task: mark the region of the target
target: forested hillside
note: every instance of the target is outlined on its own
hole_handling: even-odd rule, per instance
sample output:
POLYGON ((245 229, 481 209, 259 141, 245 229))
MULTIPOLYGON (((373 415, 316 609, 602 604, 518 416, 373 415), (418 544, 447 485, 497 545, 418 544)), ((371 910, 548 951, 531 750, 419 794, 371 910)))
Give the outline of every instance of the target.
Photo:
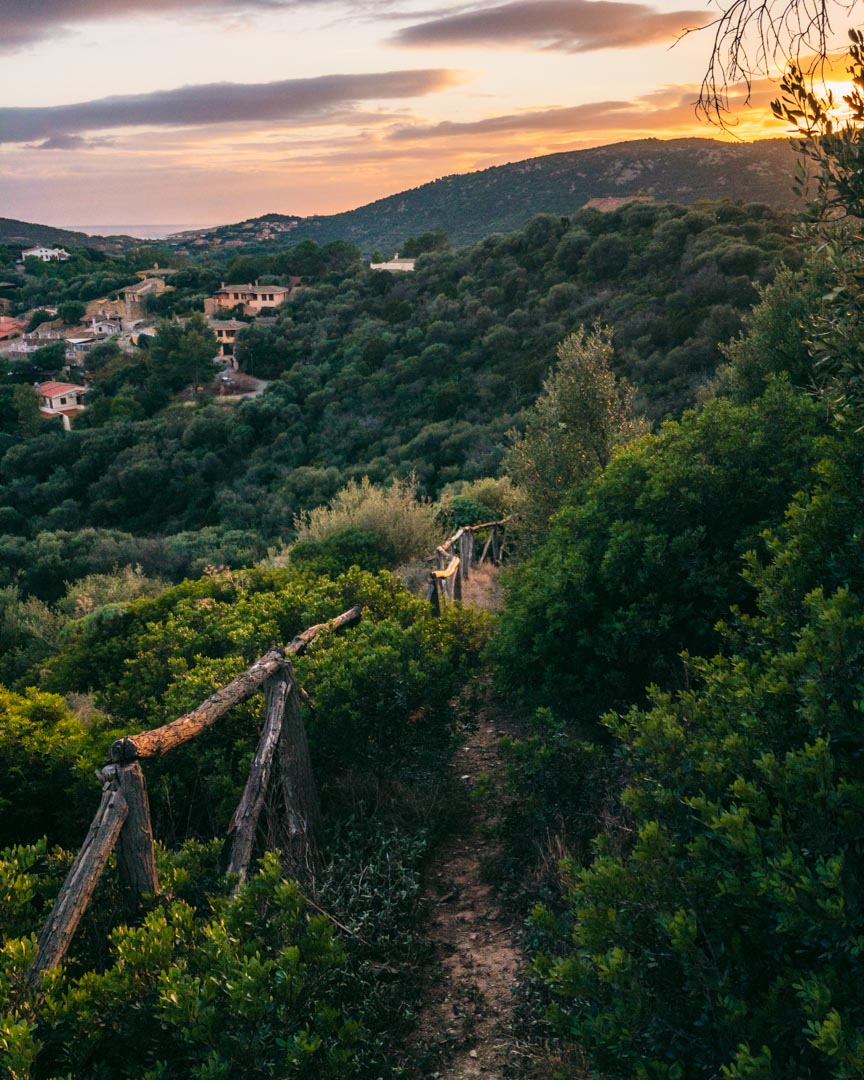
MULTIPOLYGON (((282 309, 274 325, 251 325, 237 337, 240 368, 271 381, 264 395, 227 406, 202 401, 172 405, 169 392, 202 368, 176 366, 172 349, 185 347, 174 324, 149 352, 94 354, 88 409, 70 434, 57 431, 16 439, 0 461, 0 549, 3 579, 49 600, 62 594, 64 580, 131 562, 173 579, 207 563, 241 564, 290 534, 296 514, 331 497, 347 480, 367 475, 377 482, 414 473, 424 494, 437 495, 445 484, 493 475, 500 464, 508 429, 521 426, 520 411, 534 400, 561 338, 581 325, 602 322, 614 329, 615 367, 636 387, 636 409, 652 418, 681 412, 713 376, 721 359, 717 343, 734 337, 745 311, 782 262, 795 267, 802 258, 786 217, 762 207, 723 203, 693 208, 632 204, 608 215, 586 210, 571 219, 539 216, 524 231, 456 251, 431 252, 419 258, 415 273, 398 277, 357 267, 342 248, 292 249, 283 257, 237 258, 227 273, 242 280, 302 267, 309 283, 282 309)), ((154 305, 163 315, 194 310, 216 276, 211 269, 188 269, 154 305)))
MULTIPOLYGON (((690 205, 701 200, 740 199, 782 209, 796 209, 801 202, 786 179, 794 170, 794 158, 785 139, 760 140, 750 143, 695 138, 663 140, 651 138, 538 157, 468 173, 448 176, 342 213, 296 219, 281 217, 282 222, 290 223, 292 241, 311 240, 321 244, 336 240, 356 244, 367 255, 377 249, 389 254, 402 248, 406 239, 428 231, 445 231, 455 246, 473 243, 493 233, 517 231, 539 213, 572 215, 591 200, 617 200, 635 197, 690 205)), ((250 239, 249 221, 201 234, 226 239, 250 239)), ((262 228, 273 215, 258 219, 262 228)))

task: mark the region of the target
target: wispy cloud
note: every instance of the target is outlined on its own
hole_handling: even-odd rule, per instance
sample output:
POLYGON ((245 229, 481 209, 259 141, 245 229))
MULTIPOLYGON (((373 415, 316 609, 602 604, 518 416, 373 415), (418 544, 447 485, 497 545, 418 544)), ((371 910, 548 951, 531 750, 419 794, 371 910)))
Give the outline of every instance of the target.
MULTIPOLYGON (((333 0, 0 0, 0 52, 16 51, 48 39, 64 35, 78 24, 128 17, 154 17, 180 14, 225 15, 284 10, 312 5, 323 6, 333 0)), ((386 4, 388 0, 377 0, 386 4)))
MULTIPOLYGON (((549 133, 572 136, 574 140, 596 132, 610 133, 647 132, 669 133, 677 129, 698 129, 701 135, 717 134, 707 130, 694 111, 699 88, 696 84, 660 88, 650 93, 629 99, 600 101, 572 106, 551 107, 490 116, 470 121, 443 121, 431 124, 405 123, 395 125, 386 136, 387 141, 424 143, 430 140, 459 142, 465 138, 475 141, 516 134, 528 136, 549 133)), ((776 95, 776 87, 768 80, 756 80, 749 93, 752 108, 749 113, 739 112, 742 121, 757 118, 761 124, 771 98, 776 95)), ((746 86, 732 86, 729 92, 732 111, 742 109, 748 93, 746 86)))
POLYGON ((670 42, 685 29, 704 26, 711 16, 703 10, 685 10, 661 12, 645 4, 596 0, 515 0, 510 3, 453 14, 444 14, 404 28, 391 37, 392 42, 402 45, 424 47, 493 45, 498 46, 525 46, 576 53, 611 48, 637 47, 649 44, 670 42))
POLYGON ((461 80, 462 74, 450 69, 420 69, 362 74, 337 74, 256 84, 217 83, 196 85, 142 94, 115 96, 63 106, 0 108, 0 142, 11 143, 46 140, 43 148, 74 148, 72 137, 89 132, 129 127, 186 126, 284 121, 298 124, 323 121, 351 112, 356 102, 419 97, 448 88, 461 80))

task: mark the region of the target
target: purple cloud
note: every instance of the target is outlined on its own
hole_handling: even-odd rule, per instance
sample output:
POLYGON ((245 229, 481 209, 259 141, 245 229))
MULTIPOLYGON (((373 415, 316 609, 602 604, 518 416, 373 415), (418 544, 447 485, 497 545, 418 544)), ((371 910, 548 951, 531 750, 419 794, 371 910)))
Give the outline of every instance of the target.
MULTIPOLYGON (((77 24, 92 21, 137 16, 151 17, 166 14, 236 15, 245 12, 263 12, 284 10, 312 5, 322 6, 335 0, 0 0, 0 52, 10 52, 25 48, 44 40, 64 35, 77 24)), ((364 0, 360 8, 388 7, 395 0, 364 0)))
POLYGON ((402 29, 390 39, 397 44, 421 47, 495 45, 529 46, 575 53, 611 48, 637 47, 648 44, 670 42, 686 28, 702 27, 711 17, 705 11, 689 10, 659 12, 648 5, 607 0, 514 0, 514 2, 457 14, 446 14, 402 29))
POLYGON ((459 73, 446 69, 422 69, 351 75, 331 75, 258 84, 219 83, 195 85, 148 93, 116 96, 62 106, 0 108, 0 143, 10 143, 49 140, 42 148, 73 148, 69 139, 82 133, 124 127, 161 126, 189 126, 272 121, 307 123, 352 110, 355 102, 418 97, 444 89, 459 81, 459 73))

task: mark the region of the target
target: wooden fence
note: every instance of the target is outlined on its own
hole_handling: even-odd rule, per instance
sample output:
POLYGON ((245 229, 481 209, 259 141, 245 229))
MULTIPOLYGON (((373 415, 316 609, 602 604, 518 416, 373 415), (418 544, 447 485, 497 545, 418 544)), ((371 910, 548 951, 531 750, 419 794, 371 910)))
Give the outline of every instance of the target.
POLYGON ((290 658, 300 653, 322 630, 339 628, 360 618, 360 607, 355 607, 326 623, 313 626, 296 637, 286 648, 275 648, 192 711, 162 727, 117 740, 110 749, 110 763, 101 770, 102 798, 93 822, 38 939, 37 954, 28 975, 31 986, 38 986, 43 973, 62 962, 115 845, 119 871, 124 885, 134 898, 159 892, 147 791, 141 761, 161 756, 212 727, 219 718, 263 688, 266 702, 264 725, 242 797, 229 825, 230 851, 227 870, 244 880, 251 860, 258 823, 272 777, 278 774, 276 839, 288 871, 297 877, 313 863, 319 844, 320 814, 306 736, 300 713, 300 692, 290 658))
POLYGON ((448 604, 461 599, 463 583, 469 579, 472 567, 482 565, 488 557, 496 565, 501 561, 505 543, 504 531, 508 519, 461 527, 437 548, 434 558, 438 564, 438 568, 431 571, 425 596, 437 614, 448 604), (479 557, 475 559, 477 533, 488 532, 479 557))

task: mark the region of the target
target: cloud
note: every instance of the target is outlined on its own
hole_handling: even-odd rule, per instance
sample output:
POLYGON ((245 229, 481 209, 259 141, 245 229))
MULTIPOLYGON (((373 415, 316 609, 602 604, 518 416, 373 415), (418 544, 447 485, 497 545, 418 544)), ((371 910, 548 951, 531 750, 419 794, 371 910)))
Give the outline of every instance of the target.
POLYGON ((319 121, 352 112, 355 102, 417 97, 445 89, 461 81, 461 73, 447 69, 421 69, 350 75, 330 75, 257 84, 220 83, 195 85, 141 94, 116 96, 62 106, 0 108, 0 144, 42 140, 72 148, 68 138, 88 132, 125 127, 164 126, 172 127, 274 121, 305 123, 319 121))
POLYGON ((327 3, 329 0, 0 0, 0 52, 16 51, 47 39, 64 35, 74 25, 91 21, 126 17, 157 16, 168 14, 234 14, 245 11, 257 12, 292 8, 311 4, 327 3))
MULTIPOLYGON (((386 137, 389 142, 426 142, 430 140, 454 140, 469 139, 475 141, 509 135, 569 134, 575 139, 592 132, 667 132, 671 130, 698 128, 703 137, 710 134, 696 115, 695 107, 699 86, 689 85, 663 87, 648 94, 628 100, 609 100, 571 106, 529 110, 463 122, 445 121, 432 124, 400 124, 393 127, 386 137)), ((777 89, 769 80, 757 80, 750 91, 751 117, 761 116, 777 89)), ((734 110, 741 109, 748 91, 745 86, 732 86, 730 90, 730 101, 734 110)))
POLYGON ((710 15, 698 10, 659 12, 647 5, 606 0, 516 0, 508 3, 485 9, 445 15, 403 28, 389 39, 396 44, 421 47, 454 46, 525 46, 576 53, 612 48, 636 47, 657 43, 669 43, 686 28, 701 27, 709 21, 710 15))
POLYGON ((87 149, 112 145, 114 140, 106 139, 90 139, 80 135, 72 135, 59 133, 36 144, 31 144, 26 148, 40 150, 68 150, 87 149))

